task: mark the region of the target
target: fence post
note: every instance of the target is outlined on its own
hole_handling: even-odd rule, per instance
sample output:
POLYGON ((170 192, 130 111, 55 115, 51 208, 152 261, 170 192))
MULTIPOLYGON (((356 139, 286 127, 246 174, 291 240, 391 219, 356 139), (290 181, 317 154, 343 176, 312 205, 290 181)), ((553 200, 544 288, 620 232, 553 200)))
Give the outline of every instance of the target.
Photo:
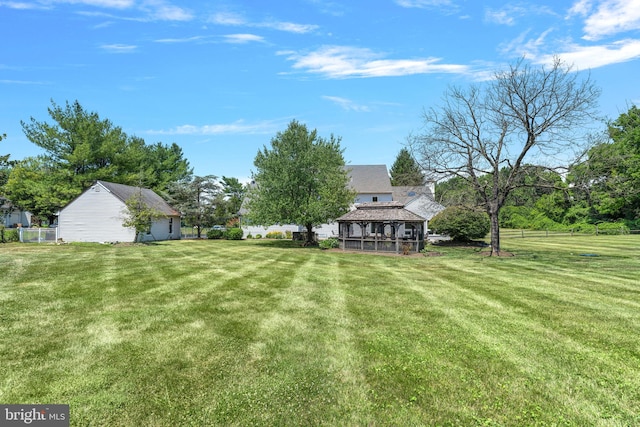
POLYGON ((521 237, 524 238, 524 229, 521 229, 521 237))

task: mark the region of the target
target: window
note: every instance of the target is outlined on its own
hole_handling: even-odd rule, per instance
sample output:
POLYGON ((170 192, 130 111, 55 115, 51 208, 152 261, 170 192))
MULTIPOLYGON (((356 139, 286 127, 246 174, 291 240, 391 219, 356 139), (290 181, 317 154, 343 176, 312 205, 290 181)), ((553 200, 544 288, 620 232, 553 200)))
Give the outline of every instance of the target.
POLYGON ((377 196, 373 196, 372 199, 373 202, 378 202, 378 198, 377 196))
POLYGON ((172 234, 173 232, 173 218, 169 218, 169 234, 172 234))

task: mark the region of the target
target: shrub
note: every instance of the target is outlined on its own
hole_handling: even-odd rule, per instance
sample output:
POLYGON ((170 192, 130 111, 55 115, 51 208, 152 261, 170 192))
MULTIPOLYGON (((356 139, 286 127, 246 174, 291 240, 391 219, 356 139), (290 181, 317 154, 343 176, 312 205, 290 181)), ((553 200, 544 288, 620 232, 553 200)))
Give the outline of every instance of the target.
POLYGON ((285 233, 285 235, 286 239, 291 240, 292 238, 292 232, 289 230, 288 229, 285 233))
POLYGON ((19 233, 17 229, 7 229, 3 226, 5 225, 0 225, 0 243, 4 243, 17 242, 20 240, 19 235, 19 233))
POLYGON ((243 230, 240 228, 229 228, 225 233, 225 238, 228 240, 242 240, 243 236, 243 230))
POLYGON ((257 235, 256 233, 255 239, 261 239, 262 237, 262 235, 258 233, 257 235))
POLYGON ((321 249, 325 249, 338 248, 339 246, 339 242, 337 238, 328 238, 319 242, 319 246, 321 249))
POLYGON ((223 231, 219 229, 212 229, 207 231, 207 238, 210 239, 222 239, 224 236, 224 231, 223 231))
POLYGON ((248 239, 252 239, 253 237, 251 233, 249 232, 246 237, 248 239))
POLYGON ((282 239, 284 238, 284 234, 282 232, 278 231, 271 231, 273 232, 268 232, 265 237, 268 239, 282 239))
POLYGON ((438 233, 448 235, 455 241, 468 241, 485 237, 490 230, 490 223, 487 213, 459 206, 453 206, 447 208, 435 216, 429 223, 429 227, 438 231, 438 233))
POLYGON ((597 230, 598 234, 612 235, 623 234, 629 234, 629 228, 622 222, 613 222, 609 223, 601 223, 597 224, 597 230))

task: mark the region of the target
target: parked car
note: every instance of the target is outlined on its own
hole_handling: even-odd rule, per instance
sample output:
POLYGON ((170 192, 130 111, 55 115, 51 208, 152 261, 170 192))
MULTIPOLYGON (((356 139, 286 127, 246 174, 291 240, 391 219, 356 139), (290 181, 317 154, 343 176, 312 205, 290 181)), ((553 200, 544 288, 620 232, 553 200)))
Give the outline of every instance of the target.
POLYGON ((214 230, 226 231, 226 227, 221 225, 215 225, 211 228, 214 230))

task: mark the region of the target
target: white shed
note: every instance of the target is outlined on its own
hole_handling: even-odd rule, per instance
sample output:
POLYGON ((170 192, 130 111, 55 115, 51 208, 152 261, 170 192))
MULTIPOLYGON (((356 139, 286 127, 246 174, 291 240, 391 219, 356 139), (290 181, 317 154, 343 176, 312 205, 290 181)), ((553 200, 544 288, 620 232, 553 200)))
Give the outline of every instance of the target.
POLYGON ((58 237, 66 242, 132 242, 135 238, 135 229, 123 225, 126 215, 126 201, 132 197, 139 195, 147 206, 162 213, 162 217, 152 223, 147 233, 141 236, 141 241, 151 241, 180 239, 180 213, 173 208, 163 199, 152 190, 143 188, 101 181, 98 181, 68 204, 58 213, 58 237))

